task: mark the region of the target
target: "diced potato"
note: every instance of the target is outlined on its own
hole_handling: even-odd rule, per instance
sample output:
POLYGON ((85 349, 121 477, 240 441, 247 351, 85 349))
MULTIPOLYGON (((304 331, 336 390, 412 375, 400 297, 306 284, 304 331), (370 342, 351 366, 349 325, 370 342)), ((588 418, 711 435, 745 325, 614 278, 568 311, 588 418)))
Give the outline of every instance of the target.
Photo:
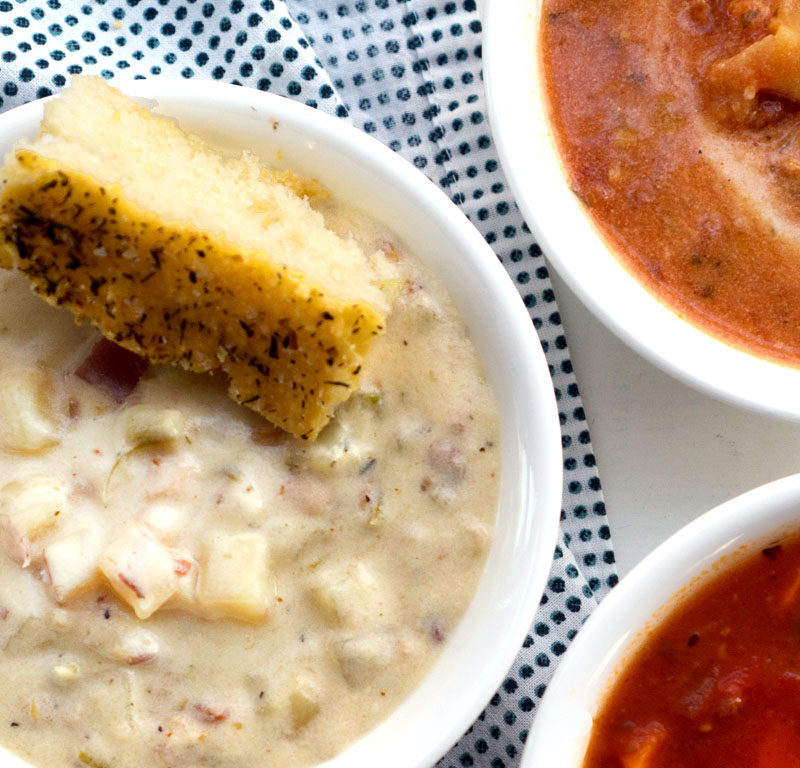
POLYGON ((35 454, 56 445, 59 441, 52 405, 54 398, 53 385, 50 376, 43 371, 38 370, 16 369, 0 374, 0 446, 11 452, 35 454))
MULTIPOLYGON (((0 602, 5 617, 0 623, 0 651, 6 651, 17 635, 25 632, 24 625, 32 619, 37 626, 48 626, 49 622, 45 621, 44 616, 48 609, 50 601, 45 588, 39 580, 34 578, 30 572, 17 569, 4 568, 3 582, 0 586, 0 602)), ((52 628, 49 635, 52 637, 52 628)))
POLYGON ((149 617, 179 590, 176 562, 180 559, 175 552, 159 542, 145 529, 134 526, 111 544, 100 559, 100 568, 118 595, 132 607, 138 618, 145 619, 149 617))
POLYGON ((320 708, 319 701, 319 693, 315 686, 308 678, 299 675, 294 677, 292 684, 292 689, 289 695, 289 702, 292 724, 294 729, 299 730, 309 723, 319 712, 320 708))
POLYGON ((134 405, 124 410, 124 417, 126 421, 126 437, 129 443, 135 446, 167 441, 174 441, 184 436, 185 430, 184 418, 181 412, 175 409, 162 409, 144 405, 134 405))
POLYGON ((35 475, 22 480, 13 481, 5 485, 0 492, 0 523, 4 548, 9 556, 24 567, 30 564, 32 554, 31 543, 53 528, 59 521, 67 502, 65 490, 61 484, 43 475, 35 475))
POLYGON ((368 683, 382 670, 388 667, 397 656, 397 640, 393 635, 386 633, 369 633, 348 638, 336 644, 335 651, 343 676, 350 687, 360 687, 368 683))
POLYGON ((83 528, 71 532, 53 541, 44 548, 44 560, 50 579, 52 589, 57 601, 62 603, 79 594, 93 585, 99 576, 98 565, 98 557, 100 553, 100 543, 95 529, 83 528))
POLYGON ((202 583, 199 589, 198 599, 202 610, 212 615, 222 614, 250 621, 261 621, 267 616, 269 593, 268 577, 269 559, 266 539, 262 533, 249 532, 235 535, 217 534, 210 539, 204 566, 202 583))
POLYGON ((29 538, 36 538, 46 530, 54 526, 67 504, 66 493, 62 484, 45 475, 35 475, 24 479, 10 482, 0 490, 0 510, 14 521, 15 525, 29 538))
POLYGON ((370 569, 362 562, 348 564, 345 568, 338 567, 326 569, 318 574, 316 584, 311 590, 310 594, 313 604, 328 621, 333 624, 356 627, 366 623, 378 615, 379 594, 375 578, 370 569))

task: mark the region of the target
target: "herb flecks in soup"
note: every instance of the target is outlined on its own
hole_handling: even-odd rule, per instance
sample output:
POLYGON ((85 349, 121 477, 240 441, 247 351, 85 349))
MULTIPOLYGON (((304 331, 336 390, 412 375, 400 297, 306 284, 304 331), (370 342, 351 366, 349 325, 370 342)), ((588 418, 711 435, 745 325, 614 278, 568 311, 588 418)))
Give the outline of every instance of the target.
POLYGON ((555 137, 570 183, 596 226, 625 265, 652 292, 682 316, 720 338, 762 356, 797 365, 800 361, 800 160, 798 100, 800 96, 800 11, 797 3, 771 0, 609 1, 544 0, 541 30, 541 52, 546 90, 555 137))
POLYGON ((656 768, 724 765, 733 768, 792 768, 800 764, 800 679, 797 666, 798 610, 800 603, 800 538, 795 536, 734 563, 683 600, 652 632, 623 670, 597 715, 583 768, 656 768))
POLYGON ((401 255, 389 235, 330 200, 318 206, 332 230, 355 233, 362 248, 391 252, 405 278, 384 334, 375 340, 357 390, 314 442, 295 438, 228 400, 224 381, 163 366, 146 367, 32 295, 22 275, 0 274, 0 467, 3 480, 0 490, 0 742, 38 766, 304 766, 329 758, 388 714, 418 684, 457 624, 476 587, 491 540, 499 471, 497 409, 463 324, 436 278, 401 255))

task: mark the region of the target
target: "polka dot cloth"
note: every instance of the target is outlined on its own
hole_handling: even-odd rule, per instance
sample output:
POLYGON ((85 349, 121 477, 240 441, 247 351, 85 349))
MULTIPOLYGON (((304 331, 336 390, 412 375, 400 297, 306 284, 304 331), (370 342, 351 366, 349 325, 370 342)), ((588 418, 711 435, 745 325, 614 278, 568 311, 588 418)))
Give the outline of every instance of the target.
POLYGON ((0 110, 58 91, 74 73, 98 74, 111 81, 159 76, 213 79, 282 94, 349 120, 395 150, 442 187, 490 243, 520 292, 547 356, 560 409, 565 477, 560 539, 545 593, 517 659, 476 723, 438 764, 443 768, 509 768, 518 765, 530 724, 558 660, 598 600, 616 583, 613 548, 585 416, 544 257, 524 223, 500 169, 487 117, 481 66, 481 24, 474 0, 227 0, 223 2, 181 0, 0 0, 0 110))

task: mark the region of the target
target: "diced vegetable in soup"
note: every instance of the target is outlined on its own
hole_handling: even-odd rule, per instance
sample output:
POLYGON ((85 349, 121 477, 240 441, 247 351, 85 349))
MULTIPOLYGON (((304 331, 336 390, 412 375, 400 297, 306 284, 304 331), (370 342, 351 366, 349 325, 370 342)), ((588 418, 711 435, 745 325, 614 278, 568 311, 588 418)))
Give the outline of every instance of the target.
POLYGON ((439 282, 400 251, 389 235, 331 200, 318 202, 330 227, 355 234, 365 248, 391 248, 404 281, 384 335, 375 341, 358 390, 314 442, 292 437, 227 398, 224 381, 163 366, 145 366, 37 298, 18 274, 0 275, 0 647, 0 743, 37 766, 116 768, 151 766, 305 766, 331 757, 389 713, 417 685, 458 623, 477 585, 491 539, 499 476, 497 408, 465 328, 439 282))
POLYGON ((572 189, 616 255, 646 287, 681 316, 730 343, 761 356, 798 366, 800 361, 800 4, 797 0, 543 0, 541 23, 541 56, 547 103, 559 152, 572 189))
POLYGON ((723 766, 731 768, 795 768, 800 762, 800 535, 796 535, 730 564, 690 594, 683 596, 679 605, 651 631, 622 671, 596 717, 583 768, 657 768, 723 766))

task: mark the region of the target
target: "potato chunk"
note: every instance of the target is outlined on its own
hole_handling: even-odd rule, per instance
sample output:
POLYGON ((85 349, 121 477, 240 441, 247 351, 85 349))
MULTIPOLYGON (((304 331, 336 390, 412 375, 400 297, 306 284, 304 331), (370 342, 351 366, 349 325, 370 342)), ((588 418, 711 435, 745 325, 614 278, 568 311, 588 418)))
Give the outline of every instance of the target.
POLYGON ((308 678, 299 675, 294 677, 291 691, 289 695, 289 703, 293 729, 298 730, 305 726, 318 714, 320 709, 319 700, 319 694, 316 688, 308 678))
POLYGON ((94 529, 85 528, 68 533, 44 547, 44 560, 50 579, 52 589, 57 601, 61 604, 92 586, 98 578, 98 556, 101 548, 98 537, 94 529))
POLYGON ((364 685, 371 681, 379 672, 388 667, 397 656, 397 640, 393 635, 386 633, 369 633, 350 637, 336 644, 335 653, 344 678, 350 686, 356 688, 364 685))
POLYGON ((32 542, 56 525, 66 505, 66 494, 61 484, 43 475, 35 475, 25 479, 9 482, 0 492, 0 524, 4 549, 10 557, 25 568, 30 564, 32 556, 32 542))
POLYGON ((191 560, 158 542, 149 532, 135 525, 111 544, 100 559, 100 568, 118 595, 132 607, 138 618, 145 619, 149 617, 168 600, 179 591, 179 579, 191 572, 191 560))
POLYGON ((218 534, 212 537, 208 546, 198 598, 202 611, 213 615, 222 614, 249 621, 261 621, 267 616, 269 594, 268 583, 269 559, 266 539, 261 533, 248 533, 234 535, 218 534))
POLYGON ((0 445, 8 451, 32 454, 42 452, 58 443, 57 427, 52 410, 53 388, 51 379, 45 372, 37 370, 16 369, 5 372, 0 377, 0 445))
POLYGON ((344 568, 329 568, 319 574, 317 584, 310 590, 311 601, 328 622, 337 625, 356 627, 366 623, 379 613, 378 603, 379 597, 376 581, 372 572, 363 562, 349 564, 344 568))

